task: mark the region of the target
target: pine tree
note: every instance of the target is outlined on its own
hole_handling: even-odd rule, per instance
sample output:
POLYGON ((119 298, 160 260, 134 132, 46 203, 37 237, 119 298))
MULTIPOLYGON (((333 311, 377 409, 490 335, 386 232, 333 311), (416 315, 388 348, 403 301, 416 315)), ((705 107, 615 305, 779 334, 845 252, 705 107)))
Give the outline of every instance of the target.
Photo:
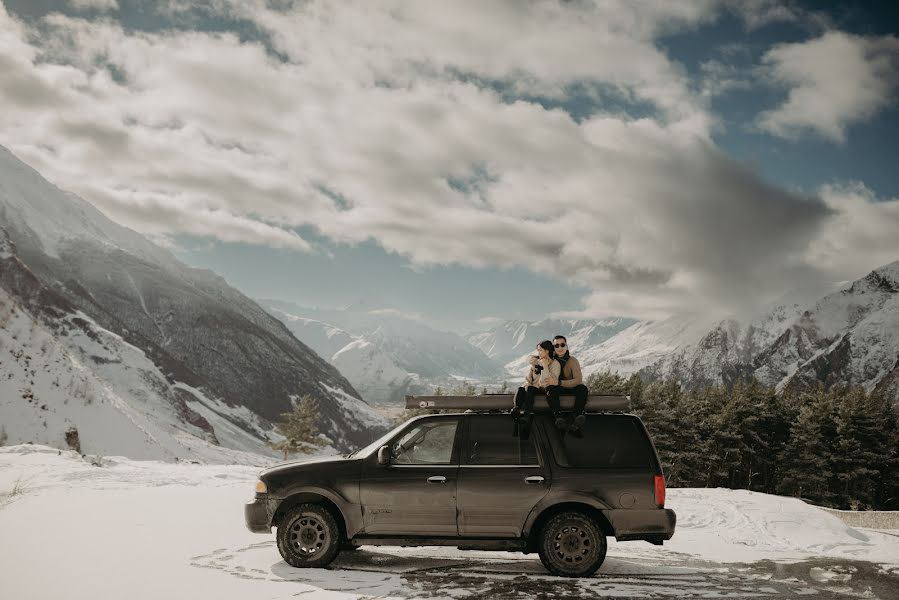
POLYGON ((689 427, 688 423, 683 423, 683 415, 680 409, 683 393, 678 382, 670 381, 662 383, 652 383, 644 389, 645 404, 641 417, 654 441, 668 483, 673 487, 682 486, 681 477, 682 462, 680 452, 683 441, 680 437, 685 426, 689 427))
POLYGON ((862 388, 851 389, 837 388, 830 392, 834 397, 837 439, 835 447, 833 488, 839 505, 844 508, 871 508, 875 505, 879 481, 886 466, 885 453, 890 439, 889 430, 881 419, 885 414, 880 405, 882 401, 877 397, 869 397, 862 388))
POLYGON ((783 476, 778 486, 778 493, 805 498, 827 506, 834 506, 836 500, 830 488, 833 462, 832 448, 836 439, 836 430, 832 397, 824 391, 823 386, 818 385, 814 390, 795 393, 793 397, 799 401, 800 406, 795 420, 790 428, 790 439, 785 445, 781 459, 783 467, 783 476))
POLYGON ((881 475, 878 484, 876 507, 881 510, 899 510, 899 416, 893 408, 889 400, 877 394, 875 396, 883 425, 884 433, 887 441, 881 451, 881 475))
POLYGON ((591 394, 604 395, 625 395, 627 392, 627 380, 622 376, 616 372, 612 372, 608 371, 594 373, 588 377, 585 383, 591 394))
POLYGON ((461 383, 452 390, 452 395, 469 396, 476 395, 476 387, 470 382, 461 383))
POLYGON ((632 409, 634 412, 639 414, 643 405, 643 392, 644 384, 639 374, 633 373, 627 381, 626 386, 626 392, 630 397, 632 409))
POLYGON ((307 453, 326 444, 320 437, 316 422, 319 414, 318 402, 310 396, 306 395, 296 402, 291 412, 281 414, 282 421, 275 425, 275 430, 286 438, 285 440, 268 444, 272 449, 283 452, 285 461, 291 453, 307 453))
POLYGON ((671 413, 666 420, 672 424, 669 437, 678 458, 673 462, 675 467, 668 478, 672 486, 695 487, 704 485, 707 477, 706 473, 709 461, 710 438, 708 417, 712 404, 709 400, 709 396, 717 392, 719 388, 714 387, 704 390, 696 390, 678 395, 671 395, 666 410, 671 413))
POLYGON ((693 430, 696 457, 694 458, 698 463, 691 474, 691 485, 697 487, 723 486, 729 475, 730 461, 734 458, 728 448, 728 440, 732 437, 722 424, 728 393, 722 386, 708 386, 691 391, 687 417, 693 430))

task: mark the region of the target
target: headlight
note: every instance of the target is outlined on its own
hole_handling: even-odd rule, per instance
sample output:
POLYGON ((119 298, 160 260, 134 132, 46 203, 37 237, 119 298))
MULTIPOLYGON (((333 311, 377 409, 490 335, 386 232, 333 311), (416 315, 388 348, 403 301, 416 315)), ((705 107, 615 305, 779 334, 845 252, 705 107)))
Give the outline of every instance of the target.
POLYGON ((258 480, 255 485, 255 492, 258 494, 266 494, 267 492, 267 488, 266 484, 262 480, 258 480))

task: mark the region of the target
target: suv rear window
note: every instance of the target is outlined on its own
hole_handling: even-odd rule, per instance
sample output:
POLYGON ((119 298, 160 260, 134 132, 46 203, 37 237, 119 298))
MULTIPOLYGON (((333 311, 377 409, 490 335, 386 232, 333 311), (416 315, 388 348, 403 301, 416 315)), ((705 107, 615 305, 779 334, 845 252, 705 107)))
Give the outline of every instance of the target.
POLYGON ((652 464, 652 452, 649 441, 635 418, 627 416, 594 414, 587 416, 587 420, 581 429, 583 436, 578 438, 570 433, 562 435, 556 428, 550 428, 554 439, 553 447, 558 463, 577 468, 650 468, 652 464))
POLYGON ((524 465, 528 466, 539 465, 536 447, 532 436, 525 440, 513 435, 514 422, 512 417, 508 415, 501 415, 489 416, 469 416, 468 445, 465 464, 472 465, 524 465))

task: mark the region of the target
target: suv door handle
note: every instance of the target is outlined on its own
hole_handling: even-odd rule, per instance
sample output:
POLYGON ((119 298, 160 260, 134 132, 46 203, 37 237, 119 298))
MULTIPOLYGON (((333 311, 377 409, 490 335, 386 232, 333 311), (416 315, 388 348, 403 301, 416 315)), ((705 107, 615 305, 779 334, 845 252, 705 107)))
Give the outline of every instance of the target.
POLYGON ((540 476, 529 476, 524 479, 525 483, 529 484, 542 483, 545 481, 544 477, 540 476))
POLYGON ((432 476, 427 479, 428 484, 429 483, 446 483, 446 477, 444 476, 432 476))

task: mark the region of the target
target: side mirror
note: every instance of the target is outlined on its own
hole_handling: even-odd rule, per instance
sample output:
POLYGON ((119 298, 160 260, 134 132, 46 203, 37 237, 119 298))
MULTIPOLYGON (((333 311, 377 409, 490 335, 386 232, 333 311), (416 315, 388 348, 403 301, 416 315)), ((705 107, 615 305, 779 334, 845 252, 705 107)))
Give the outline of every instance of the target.
POLYGON ((390 450, 388 445, 385 445, 379 448, 378 455, 378 464, 382 466, 389 465, 390 459, 390 450))

